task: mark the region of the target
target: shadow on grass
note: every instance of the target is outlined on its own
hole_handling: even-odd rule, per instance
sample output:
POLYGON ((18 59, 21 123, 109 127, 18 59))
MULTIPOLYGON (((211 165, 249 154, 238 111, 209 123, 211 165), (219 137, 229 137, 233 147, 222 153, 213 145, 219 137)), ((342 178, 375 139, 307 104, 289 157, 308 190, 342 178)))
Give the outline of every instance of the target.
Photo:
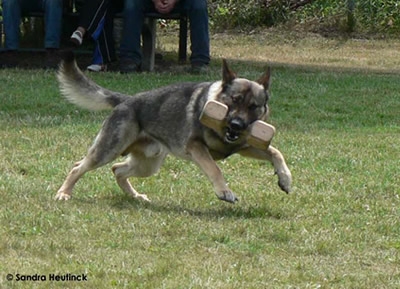
POLYGON ((187 216, 199 218, 210 219, 232 218, 233 219, 255 219, 260 218, 283 219, 282 211, 273 209, 266 204, 245 204, 245 206, 241 205, 240 202, 234 204, 230 204, 217 200, 212 206, 194 207, 186 206, 180 203, 176 203, 169 201, 165 203, 157 202, 150 202, 150 203, 134 199, 128 196, 121 196, 119 197, 114 197, 110 200, 110 204, 114 209, 123 210, 140 210, 145 209, 157 213, 175 214, 178 216, 187 216))
MULTIPOLYGON (((353 67, 320 65, 316 64, 298 64, 275 61, 266 61, 232 58, 228 59, 228 61, 234 70, 239 76, 249 70, 253 71, 255 69, 262 71, 268 66, 277 67, 285 69, 308 72, 328 71, 333 72, 375 73, 392 74, 399 74, 400 72, 398 69, 390 70, 386 69, 353 67)), ((51 66, 45 64, 47 63, 45 50, 41 49, 30 51, 23 50, 11 53, 0 48, 0 68, 38 69, 49 68, 58 69, 58 65, 61 60, 62 50, 53 57, 50 62, 51 66)), ((184 66, 176 60, 178 54, 169 52, 162 52, 156 60, 154 73, 180 74, 185 73, 184 66)), ((74 52, 79 66, 84 72, 88 65, 90 65, 92 60, 92 54, 85 51, 77 51, 74 52)), ((222 64, 222 58, 215 57, 209 65, 219 73, 222 64)), ((108 71, 119 71, 119 61, 108 64, 108 71)), ((186 67, 190 64, 188 60, 186 67)))

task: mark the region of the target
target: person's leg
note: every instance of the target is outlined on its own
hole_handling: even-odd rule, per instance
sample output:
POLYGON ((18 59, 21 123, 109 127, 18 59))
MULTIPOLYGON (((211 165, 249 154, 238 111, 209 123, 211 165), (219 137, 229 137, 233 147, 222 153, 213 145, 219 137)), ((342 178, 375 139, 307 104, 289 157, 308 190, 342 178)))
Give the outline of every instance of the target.
POLYGON ((100 51, 99 41, 96 41, 95 48, 94 48, 92 60, 92 64, 87 67, 87 70, 94 72, 102 72, 107 70, 107 65, 105 64, 104 63, 103 57, 100 51))
POLYGON ((102 65, 102 71, 104 71, 106 67, 106 64, 116 60, 114 43, 113 26, 113 12, 108 9, 103 16, 96 26, 92 26, 88 31, 91 35, 92 38, 96 43, 92 64, 102 65), (92 30, 93 28, 97 28, 93 31, 92 30))
POLYGON ((21 5, 20 0, 3 0, 3 12, 2 10, 3 18, 3 23, 5 35, 5 48, 8 50, 16 50, 19 48, 20 34, 21 10, 21 5))
POLYGON ((78 11, 80 14, 79 20, 79 24, 76 30, 71 34, 70 41, 76 46, 81 46, 84 37, 87 31, 96 42, 99 37, 100 33, 104 26, 104 20, 106 16, 111 5, 109 0, 92 0, 90 1, 86 1, 82 7, 78 11))
POLYGON ((100 33, 98 39, 99 50, 101 55, 102 55, 103 63, 109 63, 116 60, 116 55, 114 41, 114 37, 113 32, 114 28, 113 21, 113 13, 109 12, 105 15, 103 28, 100 33))
POLYGON ((107 18, 103 18, 99 23, 96 31, 92 35, 93 40, 96 42, 95 49, 93 54, 92 65, 88 66, 88 70, 95 71, 104 71, 108 68, 106 64, 111 62, 115 60, 115 51, 113 35, 113 16, 109 15, 107 18))
POLYGON ((99 40, 100 36, 101 35, 104 28, 105 19, 104 17, 97 23, 96 28, 96 29, 91 35, 92 38, 95 42, 95 47, 93 52, 92 63, 91 65, 86 68, 90 71, 96 71, 94 72, 104 71, 103 67, 104 61, 103 56, 100 49, 100 44, 99 40))
POLYGON ((45 12, 45 41, 44 46, 48 49, 58 49, 60 45, 61 33, 62 22, 63 4, 63 0, 42 0, 43 9, 45 12))
POLYGON ((86 30, 90 30, 92 34, 96 29, 97 31, 97 27, 104 17, 108 10, 110 5, 110 0, 91 0, 89 1, 85 1, 85 4, 80 11, 79 26, 83 27, 86 30))
POLYGON ((122 36, 120 48, 121 72, 132 72, 139 68, 142 60, 141 41, 141 33, 143 25, 144 19, 144 10, 152 4, 151 0, 124 0, 124 9, 123 11, 124 19, 122 36))
POLYGON ((182 4, 188 15, 190 23, 191 54, 190 59, 192 65, 208 65, 210 61, 210 48, 208 15, 207 6, 207 0, 185 0, 182 4))

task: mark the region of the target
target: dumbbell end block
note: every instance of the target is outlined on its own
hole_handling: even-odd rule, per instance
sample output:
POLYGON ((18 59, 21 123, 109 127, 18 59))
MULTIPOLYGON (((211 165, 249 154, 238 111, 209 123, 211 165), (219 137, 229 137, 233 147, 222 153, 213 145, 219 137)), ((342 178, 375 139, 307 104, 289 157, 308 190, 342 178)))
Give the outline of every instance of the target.
POLYGON ((200 122, 205 126, 213 129, 217 129, 221 127, 223 121, 226 115, 228 110, 227 106, 219 102, 213 100, 209 100, 205 105, 201 114, 200 118, 200 122))
POLYGON ((263 121, 258 120, 252 124, 250 131, 250 135, 248 139, 248 144, 256 148, 262 149, 266 149, 269 145, 275 133, 275 127, 263 121))

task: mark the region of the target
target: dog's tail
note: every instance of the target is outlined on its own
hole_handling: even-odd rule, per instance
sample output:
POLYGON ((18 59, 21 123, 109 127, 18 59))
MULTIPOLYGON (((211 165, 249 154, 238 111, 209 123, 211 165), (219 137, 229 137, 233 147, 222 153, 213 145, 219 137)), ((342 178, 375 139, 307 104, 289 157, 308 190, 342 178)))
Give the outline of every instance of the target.
POLYGON ((90 110, 100 110, 109 109, 114 107, 129 98, 130 96, 108 90, 100 86, 87 77, 79 68, 77 65, 74 54, 71 50, 65 51, 58 71, 57 76, 60 86, 60 90, 64 97, 72 103, 80 107, 90 110))

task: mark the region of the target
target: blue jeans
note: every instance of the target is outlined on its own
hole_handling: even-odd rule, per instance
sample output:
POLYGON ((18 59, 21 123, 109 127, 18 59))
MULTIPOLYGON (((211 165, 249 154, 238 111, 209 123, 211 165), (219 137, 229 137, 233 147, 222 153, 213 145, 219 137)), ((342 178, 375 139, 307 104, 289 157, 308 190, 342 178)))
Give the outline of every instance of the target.
MULTIPOLYGON (((191 63, 208 64, 210 60, 210 51, 209 30, 208 21, 207 0, 182 0, 177 3, 177 5, 172 12, 181 11, 185 11, 188 16, 190 24, 191 54, 190 59, 191 63)), ((155 10, 154 6, 151 0, 124 0, 124 23, 120 49, 120 55, 121 59, 131 59, 137 64, 141 64, 142 58, 142 54, 140 42, 141 38, 141 33, 144 20, 144 12, 154 12, 155 10)))
POLYGON ((19 48, 20 34, 21 14, 26 11, 45 11, 45 35, 44 48, 59 48, 60 43, 62 22, 63 0, 3 0, 3 21, 5 36, 5 48, 9 50, 15 50, 19 48))

